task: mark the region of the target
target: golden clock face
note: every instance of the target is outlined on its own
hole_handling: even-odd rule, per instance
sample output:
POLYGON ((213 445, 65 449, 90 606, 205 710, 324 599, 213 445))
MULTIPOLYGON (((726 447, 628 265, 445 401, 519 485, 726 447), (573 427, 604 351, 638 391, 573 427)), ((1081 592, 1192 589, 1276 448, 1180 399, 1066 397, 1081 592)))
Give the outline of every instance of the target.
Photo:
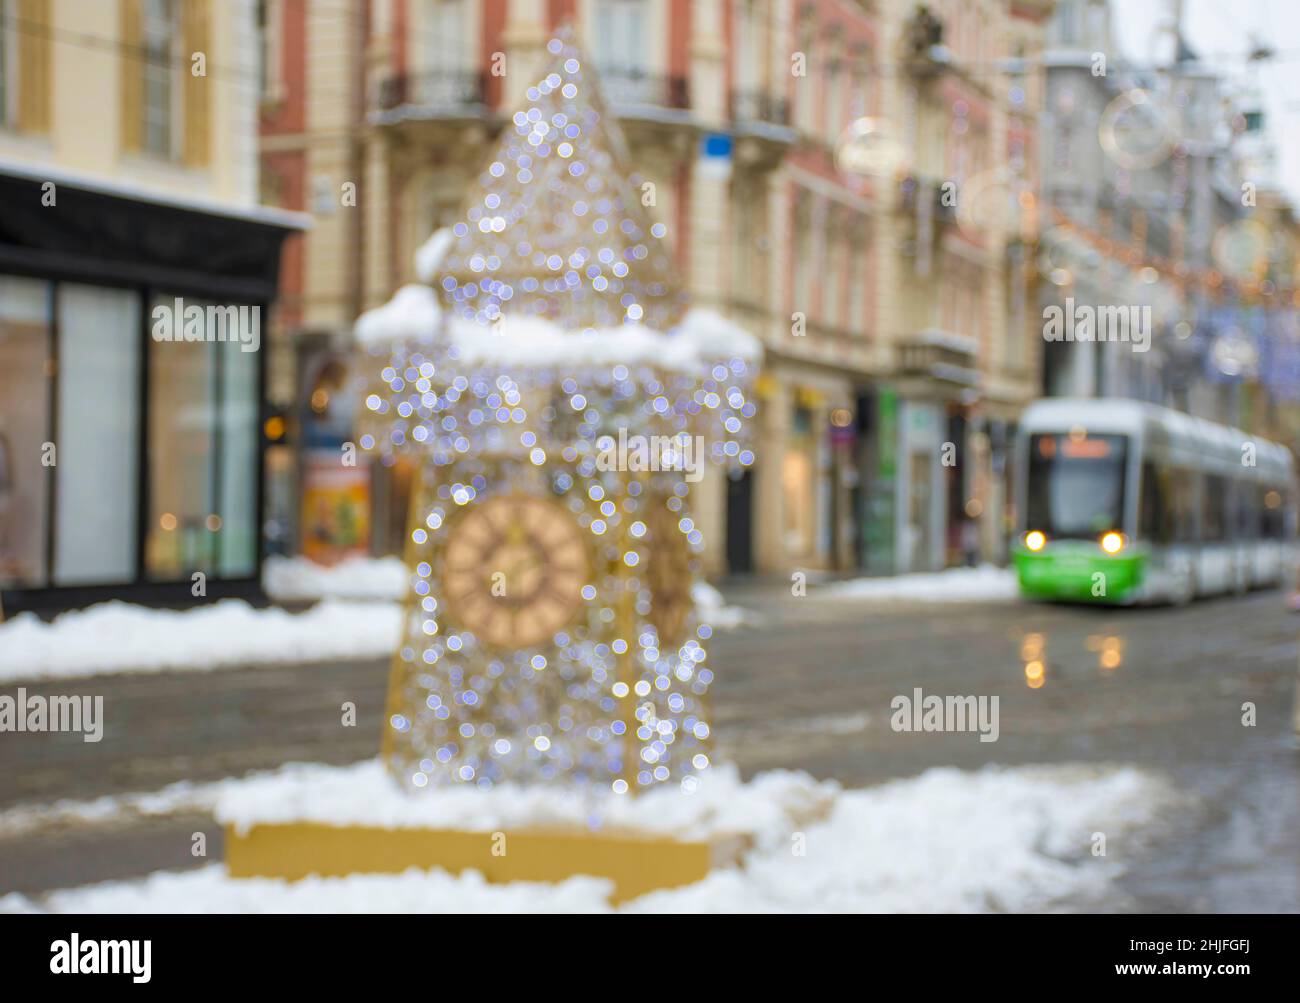
POLYGON ((678 644, 688 613, 692 610, 690 555, 686 539, 677 527, 678 517, 659 502, 654 503, 646 518, 650 544, 646 573, 647 583, 651 592, 651 607, 648 619, 656 628, 660 645, 665 647, 678 644))
POLYGON ((451 529, 444 556, 443 590, 448 613, 458 626, 473 633, 480 641, 497 647, 520 648, 543 643, 573 621, 582 603, 581 590, 591 577, 582 528, 562 505, 544 498, 513 494, 494 497, 463 513, 451 529))

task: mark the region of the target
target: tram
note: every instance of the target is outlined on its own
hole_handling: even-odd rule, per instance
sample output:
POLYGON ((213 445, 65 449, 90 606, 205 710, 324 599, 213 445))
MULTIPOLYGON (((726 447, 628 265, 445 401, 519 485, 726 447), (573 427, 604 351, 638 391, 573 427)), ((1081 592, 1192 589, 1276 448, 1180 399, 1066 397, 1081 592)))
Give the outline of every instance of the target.
POLYGON ((1027 597, 1096 603, 1187 602, 1198 597, 1289 583, 1294 559, 1296 471, 1290 450, 1244 432, 1144 402, 1126 400, 1053 398, 1036 401, 1022 414, 1015 446, 1018 531, 1012 550, 1020 591, 1027 597))

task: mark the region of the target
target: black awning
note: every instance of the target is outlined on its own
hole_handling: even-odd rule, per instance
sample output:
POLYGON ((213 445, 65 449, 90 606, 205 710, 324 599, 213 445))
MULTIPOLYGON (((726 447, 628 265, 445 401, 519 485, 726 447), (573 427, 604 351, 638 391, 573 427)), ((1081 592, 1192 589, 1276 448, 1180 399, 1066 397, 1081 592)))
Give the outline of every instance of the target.
POLYGON ((277 296, 281 243, 295 229, 287 224, 163 201, 154 202, 128 194, 83 187, 54 178, 56 205, 43 205, 43 179, 0 171, 0 271, 82 281, 146 285, 182 294, 213 296, 266 304, 277 296))

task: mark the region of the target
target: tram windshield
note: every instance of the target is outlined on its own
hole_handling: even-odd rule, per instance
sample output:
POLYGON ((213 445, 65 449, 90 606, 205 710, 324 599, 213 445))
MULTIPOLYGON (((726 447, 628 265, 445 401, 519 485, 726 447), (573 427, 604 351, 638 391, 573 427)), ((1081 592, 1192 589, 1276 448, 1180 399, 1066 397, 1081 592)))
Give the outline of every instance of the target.
POLYGON ((1121 529, 1123 520, 1126 459, 1128 438, 1120 435, 1086 435, 1077 431, 1066 434, 1035 434, 1030 437, 1026 529, 1043 531, 1049 538, 1095 539, 1105 532, 1121 529))

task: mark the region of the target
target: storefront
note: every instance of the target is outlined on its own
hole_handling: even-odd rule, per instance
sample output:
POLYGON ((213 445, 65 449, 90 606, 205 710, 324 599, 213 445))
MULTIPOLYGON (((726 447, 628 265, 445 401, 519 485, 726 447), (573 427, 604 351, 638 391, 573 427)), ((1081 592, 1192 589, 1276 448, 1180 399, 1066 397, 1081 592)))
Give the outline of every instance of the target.
POLYGON ((727 569, 736 572, 845 571, 858 563, 861 498, 861 420, 856 410, 857 399, 853 382, 826 368, 780 360, 771 362, 756 387, 762 424, 758 439, 758 460, 750 478, 733 481, 719 507, 727 519, 726 542, 727 569))
POLYGON ((944 567, 950 468, 952 464, 944 462, 947 429, 944 408, 940 402, 909 398, 901 402, 898 429, 900 462, 898 466, 895 547, 895 569, 900 572, 936 571, 944 567))
POLYGON ((286 214, 156 201, 145 193, 64 180, 54 182, 5 168, 0 173, 0 411, 0 587, 6 614, 25 608, 71 607, 110 598, 178 605, 224 595, 257 595, 261 560, 264 348, 284 237, 300 223, 286 214))

